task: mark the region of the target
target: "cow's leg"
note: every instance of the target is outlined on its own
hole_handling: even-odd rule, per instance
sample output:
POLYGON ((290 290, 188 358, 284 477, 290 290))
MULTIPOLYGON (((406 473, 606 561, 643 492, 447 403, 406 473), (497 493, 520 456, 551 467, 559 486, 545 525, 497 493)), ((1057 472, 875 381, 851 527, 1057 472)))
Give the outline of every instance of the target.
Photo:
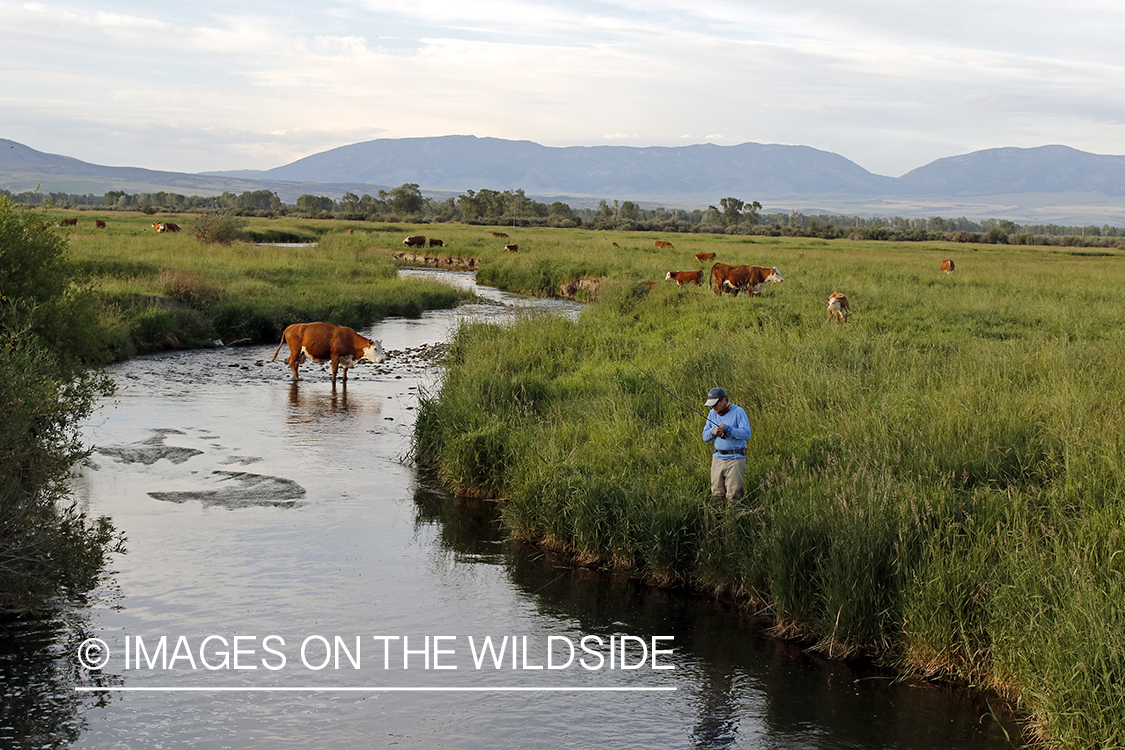
MULTIPOLYGON (((333 354, 331 358, 332 370, 332 384, 335 385, 339 366, 339 358, 337 354, 333 354)), ((344 376, 346 380, 346 367, 344 372, 344 376)))

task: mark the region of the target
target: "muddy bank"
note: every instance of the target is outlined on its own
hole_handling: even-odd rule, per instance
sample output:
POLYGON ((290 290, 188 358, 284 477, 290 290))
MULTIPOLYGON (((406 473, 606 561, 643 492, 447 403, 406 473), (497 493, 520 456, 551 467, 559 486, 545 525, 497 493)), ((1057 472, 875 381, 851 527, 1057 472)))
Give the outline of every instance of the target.
POLYGON ((480 259, 473 257, 462 257, 450 255, 439 255, 404 251, 393 253, 394 260, 424 267, 462 271, 476 271, 480 266, 480 259))

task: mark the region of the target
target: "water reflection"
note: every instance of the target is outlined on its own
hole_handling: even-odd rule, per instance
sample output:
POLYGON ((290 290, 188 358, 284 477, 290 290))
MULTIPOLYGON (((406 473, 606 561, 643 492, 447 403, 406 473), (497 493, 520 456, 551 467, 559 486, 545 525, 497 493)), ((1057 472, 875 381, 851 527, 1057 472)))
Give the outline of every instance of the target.
POLYGON ((87 727, 86 712, 93 707, 105 706, 114 699, 110 693, 78 693, 76 687, 109 687, 122 685, 120 676, 81 669, 73 656, 85 640, 96 635, 79 611, 37 619, 0 621, 0 691, 3 695, 0 705, 0 746, 16 750, 66 747, 77 739, 87 727))
POLYGON ((790 644, 764 636, 762 623, 732 604, 682 591, 653 588, 633 578, 573 566, 566 560, 504 539, 499 510, 495 503, 452 498, 424 485, 415 490, 416 524, 437 524, 441 545, 456 561, 497 564, 545 619, 591 634, 674 635, 677 685, 687 692, 692 723, 685 733, 692 747, 710 750, 737 747, 766 748, 910 748, 914 750, 1011 746, 1007 738, 1020 736, 1017 724, 1008 716, 999 725, 984 697, 926 684, 906 686, 873 669, 817 658, 790 644))

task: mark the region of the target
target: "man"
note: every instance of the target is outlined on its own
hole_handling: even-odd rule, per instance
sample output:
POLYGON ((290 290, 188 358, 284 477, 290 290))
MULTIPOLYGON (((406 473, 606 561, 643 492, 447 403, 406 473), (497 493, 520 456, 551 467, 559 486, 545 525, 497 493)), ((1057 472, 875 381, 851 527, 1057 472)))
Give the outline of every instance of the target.
POLYGON ((717 387, 710 390, 705 405, 712 407, 701 437, 706 442, 714 441, 715 450, 712 456, 711 479, 712 496, 721 501, 736 502, 741 496, 746 469, 746 442, 751 436, 751 428, 747 414, 742 408, 730 402, 724 389, 717 387))

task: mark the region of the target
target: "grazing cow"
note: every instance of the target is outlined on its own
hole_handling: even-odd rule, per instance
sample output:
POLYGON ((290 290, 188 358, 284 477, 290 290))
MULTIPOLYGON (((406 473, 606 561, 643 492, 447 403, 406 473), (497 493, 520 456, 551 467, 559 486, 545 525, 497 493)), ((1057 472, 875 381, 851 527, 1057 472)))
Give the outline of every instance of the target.
POLYGON ((648 284, 648 292, 652 292, 655 286, 655 281, 650 281, 648 284))
POLYGON ((943 259, 941 262, 941 270, 948 274, 954 273, 955 266, 954 261, 950 259, 943 259))
POLYGON ((419 235, 417 236, 410 236, 403 240, 403 244, 409 247, 419 247, 424 248, 426 245, 426 237, 419 235))
POLYGON ((676 281, 678 286, 682 286, 686 283, 692 283, 701 286, 702 273, 702 269, 691 271, 677 271, 679 272, 668 271, 665 280, 672 281, 676 281))
POLYGON ((174 223, 168 222, 164 222, 164 232, 181 232, 181 227, 174 223))
POLYGON ((270 361, 275 361, 283 345, 288 343, 290 354, 287 363, 293 374, 294 379, 298 379, 298 366, 309 359, 319 363, 331 360, 332 368, 332 382, 335 386, 338 367, 343 366, 343 381, 346 385, 347 370, 364 358, 376 363, 385 361, 381 341, 374 341, 358 334, 351 328, 323 322, 290 325, 284 331, 282 341, 270 361))
POLYGON ((508 244, 503 248, 510 252, 518 252, 518 244, 508 244))
POLYGON ((612 242, 612 247, 618 248, 619 247, 618 243, 614 242, 612 242))
POLYGON ((655 240, 655 248, 674 248, 671 242, 659 240, 655 240))
POLYGON ((60 226, 76 226, 77 222, 77 218, 69 218, 67 219, 62 219, 60 222, 60 226))
POLYGON ((833 292, 828 299, 827 309, 831 318, 833 315, 837 323, 841 322, 846 323, 850 310, 848 300, 844 294, 837 292, 833 292))
POLYGON ((444 242, 440 239, 434 238, 430 238, 428 242, 430 247, 445 247, 444 242))
POLYGON ((508 238, 509 236, 508 234, 501 232, 493 232, 491 233, 494 238, 508 238))
POLYGON ((735 296, 743 289, 747 290, 750 296, 758 295, 766 282, 780 283, 784 280, 776 267, 769 269, 758 266, 748 265, 730 265, 717 263, 712 266, 709 287, 713 287, 716 295, 720 297, 725 290, 735 296))
POLYGON ((714 261, 716 256, 715 251, 710 253, 698 253, 693 256, 700 262, 714 261))
POLYGON ((104 220, 96 219, 95 222, 95 227, 98 228, 103 228, 101 229, 107 228, 107 224, 104 220))

